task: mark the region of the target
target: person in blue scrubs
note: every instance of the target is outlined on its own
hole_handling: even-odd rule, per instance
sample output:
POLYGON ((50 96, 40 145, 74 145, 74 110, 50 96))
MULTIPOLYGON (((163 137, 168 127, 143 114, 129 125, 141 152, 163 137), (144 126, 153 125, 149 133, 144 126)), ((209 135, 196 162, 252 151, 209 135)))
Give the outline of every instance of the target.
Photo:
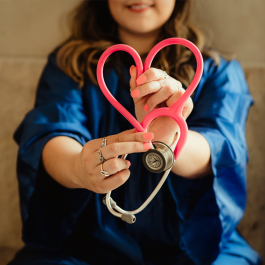
MULTIPOLYGON (((246 169, 248 157, 245 135, 245 125, 249 108, 253 102, 240 62, 234 60, 228 61, 219 55, 219 63, 205 52, 194 31, 187 24, 189 1, 166 0, 135 1, 125 0, 83 1, 76 12, 75 21, 79 21, 72 30, 72 37, 50 54, 38 86, 34 108, 27 114, 13 136, 19 145, 17 163, 24 246, 8 265, 37 264, 94 265, 98 264, 171 265, 231 265, 260 264, 261 260, 257 254, 238 232, 236 228, 244 213, 246 201, 246 169), (112 196, 119 206, 127 210, 137 209, 152 192, 163 175, 148 172, 142 162, 142 156, 150 147, 149 140, 159 140, 171 145, 177 134, 177 126, 171 119, 160 117, 151 123, 147 133, 136 133, 128 121, 110 105, 102 93, 97 83, 92 80, 96 70, 88 62, 97 63, 92 52, 101 49, 101 53, 108 47, 116 43, 125 43, 136 49, 140 55, 147 53, 159 40, 176 36, 191 40, 202 50, 204 65, 203 75, 197 88, 184 107, 183 115, 189 127, 188 140, 182 152, 173 167, 166 182, 153 200, 143 211, 136 215, 137 221, 133 224, 128 224, 110 213, 101 200, 109 190, 113 190, 112 196), (98 152, 104 136, 107 140, 107 145, 101 149, 104 158, 103 169, 111 174, 108 178, 100 174, 101 163, 98 152), (116 156, 130 153, 125 161, 116 156)), ((183 93, 190 73, 196 69, 196 63, 190 52, 172 46, 165 55, 156 55, 163 61, 169 77, 165 78, 161 68, 150 68, 137 79, 133 58, 123 53, 107 64, 104 70, 105 81, 113 96, 140 121, 154 108, 172 105, 183 93), (176 70, 180 79, 176 78, 176 70), (185 62, 185 68, 180 62, 185 62)))

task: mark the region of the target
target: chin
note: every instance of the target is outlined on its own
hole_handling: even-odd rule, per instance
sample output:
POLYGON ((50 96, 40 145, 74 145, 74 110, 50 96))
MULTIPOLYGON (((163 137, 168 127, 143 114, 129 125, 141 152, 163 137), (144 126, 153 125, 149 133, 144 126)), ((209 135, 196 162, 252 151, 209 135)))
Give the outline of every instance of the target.
POLYGON ((141 24, 134 24, 134 26, 132 27, 123 27, 127 30, 132 32, 136 34, 147 34, 152 32, 158 29, 159 27, 150 26, 150 23, 149 25, 141 24))

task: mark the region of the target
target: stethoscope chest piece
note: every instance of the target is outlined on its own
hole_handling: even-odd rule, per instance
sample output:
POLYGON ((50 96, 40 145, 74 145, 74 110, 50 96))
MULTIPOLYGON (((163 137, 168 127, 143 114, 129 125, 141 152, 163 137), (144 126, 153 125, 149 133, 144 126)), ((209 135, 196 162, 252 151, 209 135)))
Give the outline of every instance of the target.
POLYGON ((150 172, 155 173, 160 173, 172 167, 174 162, 174 154, 170 147, 165 144, 166 143, 156 141, 152 143, 155 149, 151 149, 144 153, 142 160, 143 160, 144 165, 150 172))

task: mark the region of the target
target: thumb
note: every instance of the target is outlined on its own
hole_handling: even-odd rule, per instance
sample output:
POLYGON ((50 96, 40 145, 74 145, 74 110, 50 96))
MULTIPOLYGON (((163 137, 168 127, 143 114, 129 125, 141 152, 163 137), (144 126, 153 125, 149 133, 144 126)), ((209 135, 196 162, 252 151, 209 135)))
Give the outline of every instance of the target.
POLYGON ((136 68, 133 64, 130 69, 130 73, 131 77, 130 82, 130 86, 131 90, 133 90, 137 87, 136 82, 137 73, 136 68))

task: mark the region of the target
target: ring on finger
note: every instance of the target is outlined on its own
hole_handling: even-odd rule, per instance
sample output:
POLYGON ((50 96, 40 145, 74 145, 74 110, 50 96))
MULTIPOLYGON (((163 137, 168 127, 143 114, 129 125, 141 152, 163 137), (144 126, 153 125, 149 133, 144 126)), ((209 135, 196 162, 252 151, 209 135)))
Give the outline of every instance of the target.
POLYGON ((102 143, 101 147, 102 147, 106 146, 107 140, 104 136, 102 143))
POLYGON ((106 160, 106 158, 105 160, 101 152, 102 147, 97 151, 99 155, 100 161, 104 163, 106 160))
POLYGON ((104 175, 105 177, 109 176, 109 173, 108 172, 103 170, 103 163, 101 163, 101 172, 100 170, 101 175, 104 175))
POLYGON ((165 71, 163 71, 164 77, 165 80, 168 76, 167 72, 165 71))
POLYGON ((178 91, 183 92, 185 92, 185 88, 184 90, 183 87, 178 87, 178 91))

